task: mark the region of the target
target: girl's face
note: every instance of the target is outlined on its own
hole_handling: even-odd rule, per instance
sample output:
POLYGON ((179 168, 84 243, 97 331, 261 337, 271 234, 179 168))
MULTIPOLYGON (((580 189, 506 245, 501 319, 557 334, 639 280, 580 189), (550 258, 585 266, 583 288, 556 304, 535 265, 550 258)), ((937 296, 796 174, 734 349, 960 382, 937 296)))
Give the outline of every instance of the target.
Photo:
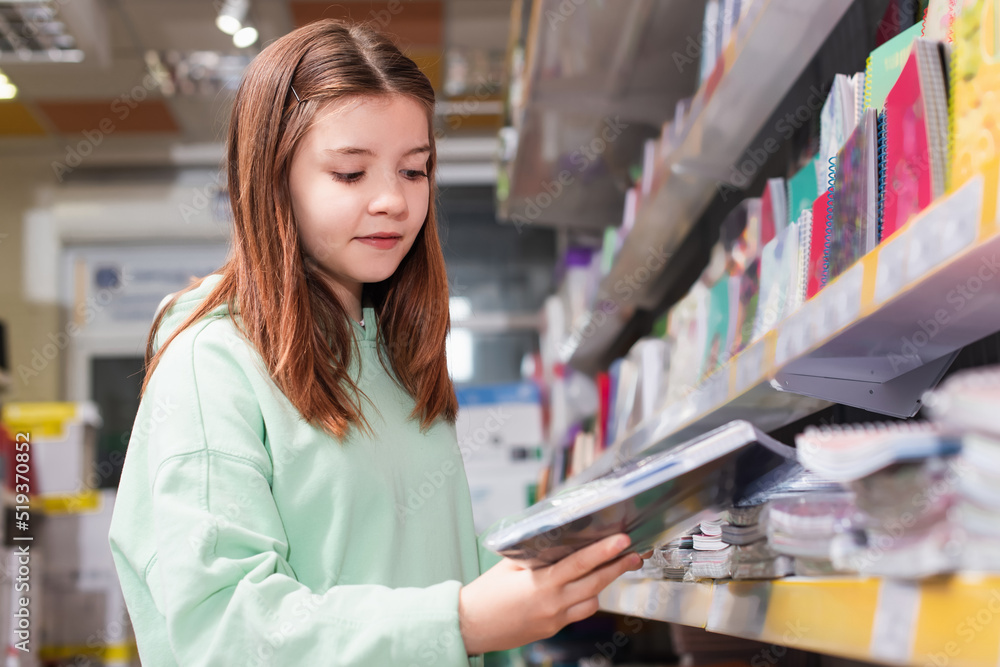
POLYGON ((288 178, 294 216, 305 251, 318 265, 331 288, 342 298, 352 295, 359 297, 362 284, 385 280, 393 274, 412 245, 426 217, 429 203, 428 160, 430 153, 428 120, 423 106, 409 97, 395 95, 354 99, 320 110, 292 157, 288 178))

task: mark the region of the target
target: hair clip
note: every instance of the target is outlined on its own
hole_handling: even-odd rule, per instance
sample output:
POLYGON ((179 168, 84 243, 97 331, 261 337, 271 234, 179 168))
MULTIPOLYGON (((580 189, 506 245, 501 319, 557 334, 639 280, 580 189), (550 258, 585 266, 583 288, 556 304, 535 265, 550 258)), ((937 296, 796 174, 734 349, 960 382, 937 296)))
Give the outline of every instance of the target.
POLYGON ((291 92, 292 92, 298 102, 301 103, 301 100, 295 90, 293 86, 290 85, 291 92))

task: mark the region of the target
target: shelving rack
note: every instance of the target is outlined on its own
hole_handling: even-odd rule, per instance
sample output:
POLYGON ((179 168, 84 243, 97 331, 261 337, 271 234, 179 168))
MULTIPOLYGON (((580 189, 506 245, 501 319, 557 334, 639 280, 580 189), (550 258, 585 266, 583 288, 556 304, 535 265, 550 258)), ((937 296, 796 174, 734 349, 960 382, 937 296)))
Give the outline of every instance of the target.
POLYGON ((641 0, 624 3, 562 3, 557 0, 534 0, 526 40, 521 93, 509 112, 518 139, 501 171, 502 187, 498 188, 498 217, 518 224, 540 224, 598 231, 622 218, 628 166, 645 139, 658 135, 662 123, 673 116, 676 102, 696 89, 697 62, 678 67, 674 59, 677 44, 698 31, 704 14, 704 0, 641 0))
MULTIPOLYGON (((1000 576, 969 573, 919 582, 869 577, 790 578, 767 581, 685 582, 622 576, 599 595, 601 609, 619 614, 682 624, 781 646, 882 663, 931 665, 942 667, 995 667, 1000 659, 1000 576)), ((773 646, 767 650, 780 657, 773 646)))
MULTIPOLYGON (((845 404, 897 417, 911 417, 920 410, 922 394, 940 380, 962 348, 1000 330, 1000 221, 998 217, 998 163, 994 162, 968 183, 941 198, 738 355, 728 360, 678 403, 667 406, 612 445, 596 462, 552 492, 588 481, 640 455, 662 450, 734 419, 746 419, 767 432, 786 426, 833 404, 845 404)), ((851 0, 755 0, 710 76, 694 95, 687 125, 675 149, 656 164, 651 194, 645 199, 609 273, 602 279, 592 310, 572 326, 574 333, 562 346, 562 362, 589 374, 604 369, 627 341, 635 339, 638 314, 664 308, 664 269, 639 271, 652 250, 676 256, 698 227, 722 185, 731 184, 736 168, 799 81, 803 71, 853 4, 851 0)), ((694 583, 645 578, 638 573, 622 576, 600 595, 601 608, 609 612, 683 624, 788 647, 889 664, 984 667, 1000 664, 1000 575, 968 573, 919 581, 866 577, 790 578, 767 581, 709 581, 694 583)), ((560 167, 558 157, 595 135, 596 120, 586 115, 589 103, 601 113, 629 112, 629 64, 639 63, 636 38, 666 30, 646 2, 618 12, 610 32, 623 45, 615 56, 606 44, 596 49, 603 68, 553 81, 542 54, 559 53, 559 32, 540 23, 557 2, 534 1, 525 60, 525 93, 512 113, 518 148, 504 166, 509 189, 500 203, 501 217, 528 217, 528 221, 594 231, 621 219, 623 191, 616 180, 617 151, 640 152, 632 136, 603 155, 604 174, 590 182, 574 172, 574 186, 537 215, 528 216, 525 206, 538 200, 530 184, 550 182, 560 167), (592 85, 593 99, 575 94, 592 85)), ((673 115, 672 97, 682 96, 685 83, 669 72, 660 88, 661 121, 673 115)), ((700 16, 705 4, 676 15, 690 35, 692 14, 700 16)), ((635 104, 635 116, 649 115, 649 104, 635 104)))
POLYGON ((735 419, 744 419, 769 432, 837 402, 897 417, 911 417, 919 411, 922 393, 936 384, 961 348, 1000 328, 1000 225, 997 218, 997 164, 945 197, 906 224, 894 237, 869 253, 766 335, 720 367, 682 401, 672 404, 610 447, 592 466, 563 482, 564 488, 593 479, 638 453, 666 448, 735 419))
POLYGON ((601 282, 594 309, 575 331, 594 330, 594 335, 574 337, 563 346, 564 361, 577 368, 591 373, 607 363, 605 352, 610 342, 618 337, 636 308, 655 309, 662 295, 657 288, 659 271, 642 272, 653 248, 666 255, 675 253, 718 191, 720 181, 729 184, 740 158, 847 9, 852 0, 764 0, 751 6, 714 70, 692 100, 689 122, 679 146, 656 169, 652 195, 642 206, 609 274, 601 282), (630 277, 637 288, 623 289, 630 277))

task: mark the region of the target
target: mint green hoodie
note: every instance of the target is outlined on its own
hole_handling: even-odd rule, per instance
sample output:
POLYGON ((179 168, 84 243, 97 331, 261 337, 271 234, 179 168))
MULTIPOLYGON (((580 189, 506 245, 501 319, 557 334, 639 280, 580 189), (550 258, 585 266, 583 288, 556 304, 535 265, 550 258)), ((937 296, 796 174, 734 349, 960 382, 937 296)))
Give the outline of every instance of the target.
MULTIPOLYGON (((216 665, 272 665, 461 666, 482 664, 482 656, 467 657, 458 624, 458 590, 500 559, 480 546, 473 528, 470 495, 454 426, 441 418, 424 433, 409 416, 415 401, 391 379, 377 359, 375 311, 364 307, 365 328, 353 324, 361 355, 359 386, 377 407, 364 409, 375 438, 353 429, 341 442, 307 423, 270 379, 258 354, 236 329, 225 305, 182 333, 168 346, 143 396, 129 445, 110 531, 110 543, 144 667, 216 665)), ((220 278, 211 276, 175 304, 156 333, 158 346, 203 299, 220 278)), ((350 371, 358 379, 357 354, 350 371)))

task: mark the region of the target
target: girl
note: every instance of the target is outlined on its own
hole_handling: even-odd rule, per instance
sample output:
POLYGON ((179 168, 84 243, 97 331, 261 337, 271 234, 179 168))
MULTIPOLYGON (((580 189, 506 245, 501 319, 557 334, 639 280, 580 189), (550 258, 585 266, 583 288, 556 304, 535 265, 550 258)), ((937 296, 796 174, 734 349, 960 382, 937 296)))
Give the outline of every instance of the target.
POLYGON ((432 130, 433 91, 425 76, 385 38, 370 30, 329 20, 308 24, 268 46, 250 65, 235 98, 228 135, 228 183, 234 221, 233 249, 228 263, 160 308, 148 341, 146 379, 114 512, 109 538, 144 667, 214 665, 460 665, 481 664, 480 654, 541 639, 597 610, 596 594, 624 571, 642 566, 638 554, 623 554, 628 536, 614 535, 543 569, 531 570, 481 550, 473 529, 469 492, 455 431, 456 397, 446 370, 445 339, 449 324, 446 276, 431 195, 436 153, 432 130))

